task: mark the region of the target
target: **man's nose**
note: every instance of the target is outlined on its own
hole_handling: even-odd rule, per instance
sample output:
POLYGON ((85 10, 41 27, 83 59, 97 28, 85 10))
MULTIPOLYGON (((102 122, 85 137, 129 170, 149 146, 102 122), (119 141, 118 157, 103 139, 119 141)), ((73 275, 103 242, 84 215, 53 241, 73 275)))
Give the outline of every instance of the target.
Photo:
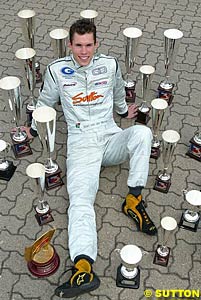
POLYGON ((87 47, 86 46, 82 46, 81 48, 81 52, 84 53, 86 53, 87 49, 87 47))

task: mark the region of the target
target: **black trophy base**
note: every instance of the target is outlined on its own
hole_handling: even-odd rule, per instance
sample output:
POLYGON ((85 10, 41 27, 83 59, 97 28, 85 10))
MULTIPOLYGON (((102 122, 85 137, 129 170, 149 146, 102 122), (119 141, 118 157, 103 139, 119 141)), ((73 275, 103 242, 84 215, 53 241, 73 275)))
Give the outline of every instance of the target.
POLYGON ((158 174, 155 180, 155 183, 153 189, 160 192, 164 193, 168 193, 169 189, 171 185, 171 179, 170 179, 166 181, 163 180, 159 178, 158 174))
POLYGON ((189 149, 187 153, 185 154, 192 158, 197 159, 195 160, 201 161, 201 145, 195 142, 194 138, 193 138, 188 142, 190 142, 189 149))
POLYGON ((126 96, 125 95, 126 102, 133 103, 135 102, 136 94, 135 90, 135 86, 136 82, 133 83, 135 84, 131 87, 129 87, 125 86, 125 90, 126 96))
POLYGON ((44 214, 40 214, 36 211, 35 217, 40 227, 41 226, 47 224, 53 221, 54 221, 54 219, 52 215, 51 214, 51 210, 48 211, 48 212, 44 214))
POLYGON ((160 156, 160 147, 152 147, 151 149, 151 153, 150 157, 157 160, 160 156))
POLYGON ((0 170, 0 180, 2 180, 9 181, 12 177, 17 167, 13 165, 13 162, 9 161, 7 161, 9 165, 8 166, 6 170, 0 170))
POLYGON ((167 247, 169 251, 167 255, 165 256, 161 256, 157 251, 161 246, 162 245, 158 245, 157 250, 156 249, 155 254, 153 262, 154 264, 162 266, 167 267, 169 260, 170 253, 170 249, 171 248, 167 247))
POLYGON ((126 278, 122 275, 121 270, 122 264, 117 268, 116 285, 117 287, 126 288, 134 289, 138 289, 140 285, 140 270, 138 266, 137 268, 138 272, 136 276, 135 277, 130 279, 126 278))
POLYGON ((27 122, 26 122, 28 127, 31 127, 33 117, 32 116, 33 110, 28 109, 28 104, 26 107, 27 122))
POLYGON ((165 89, 160 86, 161 82, 158 87, 158 98, 161 98, 167 101, 168 105, 170 106, 174 97, 172 93, 173 91, 174 85, 173 83, 173 87, 170 89, 165 89))
POLYGON ((178 224, 179 228, 180 228, 194 232, 197 232, 198 227, 200 218, 200 215, 199 218, 196 222, 190 222, 185 219, 184 214, 184 212, 181 217, 180 222, 178 224))
POLYGON ((150 120, 149 111, 146 113, 144 113, 139 110, 138 109, 138 113, 135 121, 142 124, 146 125, 149 121, 150 120))
POLYGON ((54 188, 64 185, 63 181, 61 177, 61 172, 62 172, 60 168, 57 168, 59 169, 55 172, 50 174, 46 173, 45 176, 45 184, 46 190, 54 189, 54 188))

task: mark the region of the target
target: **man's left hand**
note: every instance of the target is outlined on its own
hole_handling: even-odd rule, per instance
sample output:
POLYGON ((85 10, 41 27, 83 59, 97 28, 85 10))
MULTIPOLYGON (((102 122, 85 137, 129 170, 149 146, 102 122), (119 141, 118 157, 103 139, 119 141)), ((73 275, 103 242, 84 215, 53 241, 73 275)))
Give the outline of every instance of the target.
POLYGON ((128 116, 126 118, 130 119, 135 118, 136 118, 136 117, 138 113, 138 107, 134 102, 133 104, 129 104, 128 107, 128 116))

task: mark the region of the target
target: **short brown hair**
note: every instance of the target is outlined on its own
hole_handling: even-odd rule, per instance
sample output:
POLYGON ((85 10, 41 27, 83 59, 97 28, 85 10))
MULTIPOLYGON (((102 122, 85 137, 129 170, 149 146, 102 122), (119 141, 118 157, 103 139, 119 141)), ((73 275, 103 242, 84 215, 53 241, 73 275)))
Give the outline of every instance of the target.
POLYGON ((80 35, 83 35, 87 33, 93 33, 94 43, 95 45, 96 41, 96 26, 88 19, 82 19, 78 20, 71 25, 69 33, 69 38, 71 45, 72 43, 74 34, 76 33, 80 35))

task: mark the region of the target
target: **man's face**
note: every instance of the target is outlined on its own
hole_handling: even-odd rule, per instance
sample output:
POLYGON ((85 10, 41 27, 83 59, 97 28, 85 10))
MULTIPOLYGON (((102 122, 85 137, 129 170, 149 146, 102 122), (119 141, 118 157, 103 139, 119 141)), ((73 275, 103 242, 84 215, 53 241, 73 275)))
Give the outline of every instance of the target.
POLYGON ((78 33, 74 33, 72 43, 73 44, 69 43, 69 47, 72 51, 74 58, 79 65, 82 66, 87 66, 90 62, 93 56, 96 49, 97 49, 98 43, 94 43, 94 40, 93 33, 87 33, 83 35, 79 35, 78 33))

